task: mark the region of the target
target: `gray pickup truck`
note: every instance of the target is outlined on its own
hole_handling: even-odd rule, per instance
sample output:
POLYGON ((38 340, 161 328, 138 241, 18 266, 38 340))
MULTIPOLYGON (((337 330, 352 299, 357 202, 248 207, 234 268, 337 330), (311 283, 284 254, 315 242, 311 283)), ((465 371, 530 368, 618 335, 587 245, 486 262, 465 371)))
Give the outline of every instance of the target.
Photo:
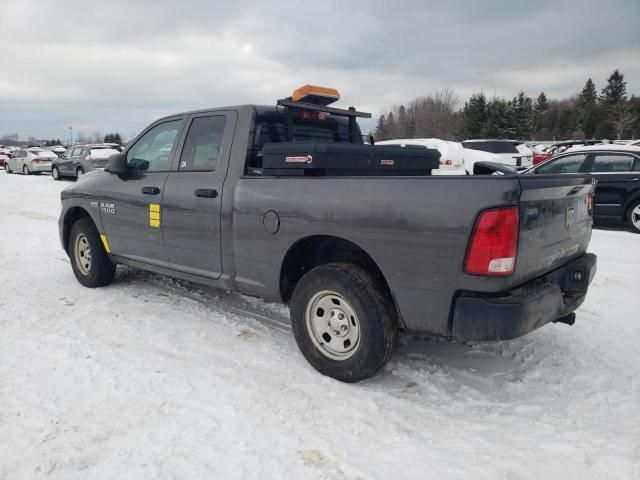
POLYGON ((321 373, 349 383, 372 376, 384 366, 394 351, 398 329, 422 332, 464 341, 510 340, 551 322, 572 323, 596 270, 596 256, 586 252, 591 237, 594 184, 587 175, 430 176, 434 151, 418 147, 421 151, 364 144, 355 118, 367 114, 327 106, 322 96, 297 96, 266 106, 247 105, 194 111, 165 117, 151 124, 101 171, 91 172, 62 192, 62 210, 59 221, 60 238, 78 281, 88 287, 101 287, 113 281, 117 263, 289 304, 293 331, 303 356, 321 373), (408 164, 401 155, 410 152, 408 164))

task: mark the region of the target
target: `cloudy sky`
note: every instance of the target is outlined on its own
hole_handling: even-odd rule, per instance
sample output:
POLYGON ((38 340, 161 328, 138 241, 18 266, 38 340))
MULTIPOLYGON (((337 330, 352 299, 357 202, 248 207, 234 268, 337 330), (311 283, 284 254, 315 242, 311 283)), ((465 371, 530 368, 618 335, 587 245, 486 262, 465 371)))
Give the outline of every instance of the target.
POLYGON ((627 0, 445 1, 407 0, 367 1, 293 1, 137 0, 83 1, 61 0, 0 0, 2 35, 0 41, 0 136, 14 132, 26 136, 67 138, 69 126, 81 133, 119 131, 127 138, 161 115, 197 108, 248 103, 271 103, 301 84, 310 83, 338 87, 345 102, 376 114, 391 106, 448 86, 463 100, 475 91, 511 97, 521 90, 533 96, 544 90, 550 98, 567 96, 578 92, 590 76, 599 90, 615 67, 624 72, 629 93, 640 94, 640 0, 627 0))

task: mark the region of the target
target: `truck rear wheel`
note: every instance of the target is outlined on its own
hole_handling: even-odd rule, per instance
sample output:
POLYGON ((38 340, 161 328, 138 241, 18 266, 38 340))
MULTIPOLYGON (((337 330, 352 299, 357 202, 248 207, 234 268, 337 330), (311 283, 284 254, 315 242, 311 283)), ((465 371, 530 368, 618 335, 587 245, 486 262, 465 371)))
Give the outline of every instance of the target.
POLYGON ((90 288, 94 288, 104 286, 111 283, 115 275, 116 266, 110 260, 104 248, 97 229, 91 219, 87 218, 82 218, 74 223, 70 232, 68 249, 73 271, 78 281, 83 285, 90 288))
POLYGON ((291 318, 294 335, 301 352, 313 367, 321 373, 344 382, 356 382, 373 376, 389 361, 395 348, 397 333, 395 309, 389 296, 372 275, 360 267, 348 264, 332 263, 315 268, 302 277, 294 290, 291 302, 291 318))

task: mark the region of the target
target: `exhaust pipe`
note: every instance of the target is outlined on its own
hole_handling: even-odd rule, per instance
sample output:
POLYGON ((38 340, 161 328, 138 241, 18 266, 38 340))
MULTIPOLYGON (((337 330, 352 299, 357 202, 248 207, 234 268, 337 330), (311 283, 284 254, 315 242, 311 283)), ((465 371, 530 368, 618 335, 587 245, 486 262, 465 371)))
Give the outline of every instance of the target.
POLYGON ((575 313, 571 313, 563 317, 557 319, 552 322, 554 323, 563 323, 571 326, 575 324, 576 315, 575 313))

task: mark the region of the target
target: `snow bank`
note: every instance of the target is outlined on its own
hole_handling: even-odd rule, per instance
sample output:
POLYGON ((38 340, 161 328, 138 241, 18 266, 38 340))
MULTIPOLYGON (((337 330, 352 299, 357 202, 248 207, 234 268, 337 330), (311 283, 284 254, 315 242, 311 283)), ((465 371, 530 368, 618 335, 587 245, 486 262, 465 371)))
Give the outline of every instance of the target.
POLYGON ((518 340, 492 344, 459 345, 403 336, 398 354, 379 377, 356 385, 345 385, 315 373, 299 353, 287 325, 285 307, 124 268, 113 285, 92 291, 77 284, 58 239, 59 190, 67 184, 47 177, 0 175, 0 478, 15 479, 275 478, 486 479, 628 479, 640 477, 640 324, 637 303, 640 236, 622 231, 594 231, 591 250, 599 255, 599 272, 574 327, 552 324, 518 340))

